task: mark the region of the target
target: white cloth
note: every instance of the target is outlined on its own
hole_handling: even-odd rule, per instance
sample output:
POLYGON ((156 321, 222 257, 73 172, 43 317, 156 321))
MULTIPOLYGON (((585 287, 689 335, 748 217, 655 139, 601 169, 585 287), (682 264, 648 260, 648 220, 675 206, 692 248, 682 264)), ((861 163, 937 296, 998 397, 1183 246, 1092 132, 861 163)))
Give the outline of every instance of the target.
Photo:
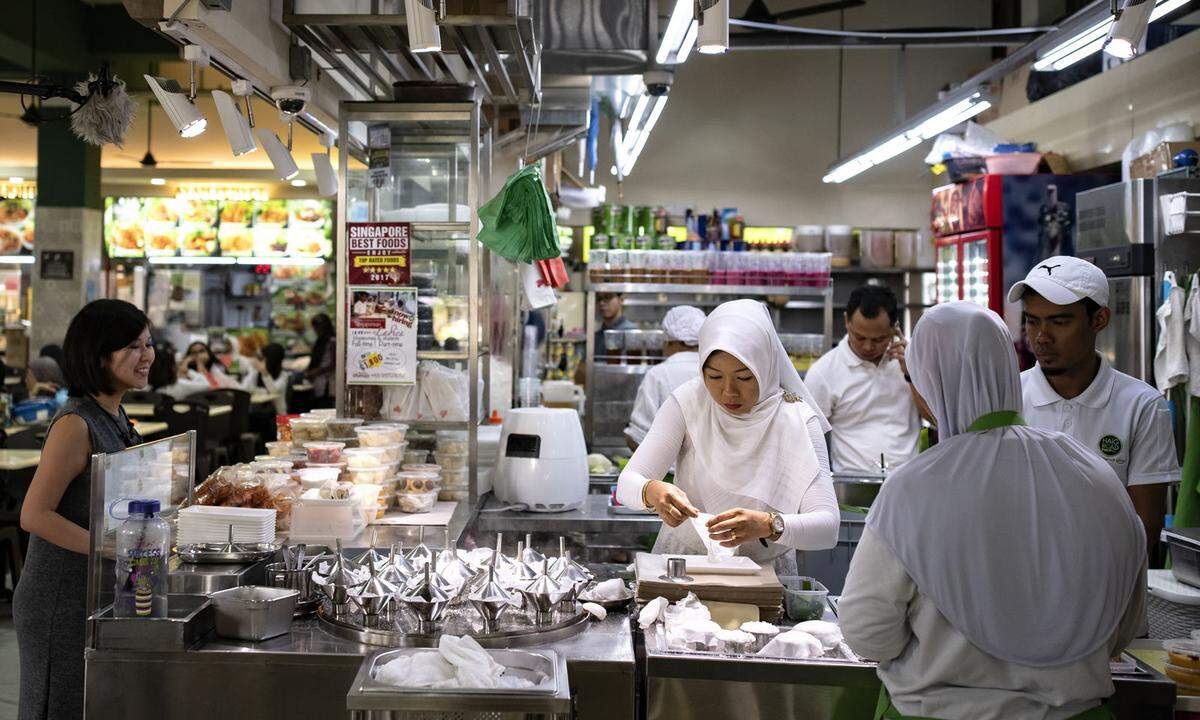
POLYGON ((638 389, 629 423, 624 432, 631 439, 639 445, 643 442, 656 414, 666 400, 674 390, 686 382, 695 378, 700 374, 699 353, 691 351, 685 351, 672 355, 646 373, 638 389))
POLYGON ((1002 661, 978 648, 946 619, 884 542, 867 527, 855 551, 839 607, 839 623, 847 643, 857 654, 880 662, 878 672, 899 712, 912 716, 982 720, 1064 720, 1095 705, 1114 691, 1108 661, 1136 637, 1145 617, 1145 573, 1116 633, 1107 639, 1107 644, 1080 660, 1050 668, 1034 668, 1002 661))
POLYGON ((1067 401, 1056 393, 1038 366, 1024 372, 1021 376, 1024 409, 1023 416, 1030 426, 1064 433, 1078 441, 1108 464, 1126 486, 1177 482, 1180 476, 1170 411, 1163 397, 1147 383, 1115 370, 1100 355, 1100 367, 1096 377, 1083 393, 1067 401))
MULTIPOLYGON (((672 464, 676 464, 675 484, 687 494, 691 502, 702 511, 717 513, 736 507, 781 513, 785 528, 783 535, 765 549, 756 541, 743 544, 737 550, 737 555, 746 555, 761 563, 773 560, 789 550, 824 550, 836 546, 840 515, 826 456, 824 435, 816 417, 810 417, 807 424, 807 442, 815 448, 821 472, 820 477, 811 484, 797 507, 788 508, 770 507, 751 498, 726 491, 704 475, 698 473, 693 451, 694 442, 690 437, 678 401, 671 396, 656 417, 652 428, 619 477, 617 495, 618 503, 633 507, 641 507, 641 493, 646 482, 662 479, 672 464)), ((653 549, 657 553, 704 555, 706 551, 702 540, 687 522, 676 528, 662 527, 653 549)), ((780 482, 789 481, 786 473, 780 482)))
POLYGON ((1189 368, 1185 342, 1184 291, 1178 284, 1173 272, 1168 271, 1164 273, 1163 282, 1167 296, 1156 312, 1158 324, 1158 339, 1154 360, 1154 375, 1159 391, 1165 393, 1175 386, 1187 382, 1189 378, 1189 368))
MULTIPOLYGON (((1061 434, 1016 425, 971 433, 966 430, 977 418, 999 411, 1021 411, 1020 383, 1009 333, 998 315, 970 303, 954 302, 934 307, 923 316, 912 335, 907 362, 915 386, 937 419, 940 443, 890 476, 868 514, 867 525, 894 554, 921 593, 928 597, 949 623, 979 649, 1001 661, 1047 669, 1077 662, 1106 646, 1140 587, 1137 583, 1145 557, 1145 532, 1125 489, 1111 470, 1083 446, 1061 434)), ((846 587, 869 594, 868 583, 852 563, 846 587)))
POLYGON ((1200 396, 1200 273, 1192 274, 1185 310, 1186 331, 1185 338, 1185 344, 1188 366, 1188 389, 1190 394, 1194 396, 1200 396))
POLYGON ((681 342, 694 348, 698 343, 699 333, 705 319, 703 311, 695 307, 683 305, 671 308, 663 318, 662 324, 667 340, 681 342))
POLYGON ((887 358, 878 364, 866 361, 856 355, 847 339, 815 361, 805 377, 805 382, 831 425, 831 466, 834 472, 845 471, 879 472, 879 456, 884 455, 889 469, 894 469, 917 455, 920 432, 920 418, 909 387, 897 360, 887 358))

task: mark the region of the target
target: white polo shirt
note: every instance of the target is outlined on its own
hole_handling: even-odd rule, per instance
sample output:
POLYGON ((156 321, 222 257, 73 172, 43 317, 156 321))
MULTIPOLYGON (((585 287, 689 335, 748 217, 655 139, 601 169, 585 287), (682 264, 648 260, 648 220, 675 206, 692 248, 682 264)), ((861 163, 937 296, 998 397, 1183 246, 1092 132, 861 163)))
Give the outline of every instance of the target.
POLYGON ((805 383, 831 424, 831 466, 834 471, 854 471, 879 472, 880 454, 884 456, 889 468, 895 467, 917 455, 920 430, 920 419, 907 382, 897 360, 886 359, 877 365, 858 358, 845 338, 838 346, 818 359, 806 374, 805 383))
POLYGON ((1080 442, 1108 463, 1126 486, 1177 482, 1180 476, 1170 412, 1164 398, 1149 384, 1111 368, 1101 355, 1101 365, 1096 377, 1083 393, 1068 401, 1055 392, 1038 365, 1022 374, 1023 416, 1031 426, 1064 433, 1080 442))

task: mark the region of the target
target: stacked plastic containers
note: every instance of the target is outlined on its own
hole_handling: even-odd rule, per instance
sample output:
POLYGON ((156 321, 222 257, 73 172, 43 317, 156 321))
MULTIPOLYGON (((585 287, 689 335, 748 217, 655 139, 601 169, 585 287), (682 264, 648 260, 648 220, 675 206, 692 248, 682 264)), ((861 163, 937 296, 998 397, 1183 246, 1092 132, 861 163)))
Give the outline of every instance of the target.
POLYGON ((736 285, 790 287, 828 287, 830 280, 831 255, 823 252, 739 252, 708 250, 593 250, 589 259, 589 277, 592 282, 667 284, 686 285, 736 285))
POLYGON ((442 487, 439 499, 461 501, 466 500, 469 493, 469 438, 467 430, 439 430, 436 436, 437 445, 434 454, 434 461, 441 469, 442 487))

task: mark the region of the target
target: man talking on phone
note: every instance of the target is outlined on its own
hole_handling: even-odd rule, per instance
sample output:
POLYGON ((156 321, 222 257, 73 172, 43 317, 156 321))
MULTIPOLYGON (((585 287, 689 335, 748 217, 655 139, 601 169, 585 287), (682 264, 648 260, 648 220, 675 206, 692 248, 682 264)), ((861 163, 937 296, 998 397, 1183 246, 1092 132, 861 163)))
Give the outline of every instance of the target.
POLYGON ((892 291, 884 286, 864 285, 851 292, 845 313, 846 336, 840 344, 815 362, 805 377, 805 383, 831 424, 831 465, 834 472, 879 472, 881 457, 888 468, 894 468, 917 455, 920 430, 920 418, 904 362, 905 341, 899 328, 897 300, 892 291))

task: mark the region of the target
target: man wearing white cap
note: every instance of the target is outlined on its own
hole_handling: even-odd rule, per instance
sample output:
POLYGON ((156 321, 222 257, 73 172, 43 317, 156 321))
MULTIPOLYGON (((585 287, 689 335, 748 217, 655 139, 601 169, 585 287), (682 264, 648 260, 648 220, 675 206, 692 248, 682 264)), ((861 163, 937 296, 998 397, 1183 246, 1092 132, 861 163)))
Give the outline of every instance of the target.
POLYGON ((1149 384, 1113 369, 1095 349, 1096 336, 1110 324, 1109 291, 1106 275, 1093 264, 1075 257, 1056 256, 1037 264, 1025 279, 1012 286, 1008 300, 1023 303, 1023 325, 1038 365, 1021 375, 1025 419, 1031 426, 1066 433, 1108 462, 1127 488, 1148 535, 1148 548, 1154 548, 1161 530, 1166 509, 1166 484, 1181 479, 1169 410, 1163 396, 1149 384))
POLYGON ((664 362, 652 367, 646 374, 638 390, 629 424, 624 430, 628 446, 635 450, 643 441, 660 407, 677 387, 699 375, 698 337, 700 328, 706 318, 704 312, 692 306, 677 306, 668 311, 661 323, 666 337, 663 347, 664 362))

